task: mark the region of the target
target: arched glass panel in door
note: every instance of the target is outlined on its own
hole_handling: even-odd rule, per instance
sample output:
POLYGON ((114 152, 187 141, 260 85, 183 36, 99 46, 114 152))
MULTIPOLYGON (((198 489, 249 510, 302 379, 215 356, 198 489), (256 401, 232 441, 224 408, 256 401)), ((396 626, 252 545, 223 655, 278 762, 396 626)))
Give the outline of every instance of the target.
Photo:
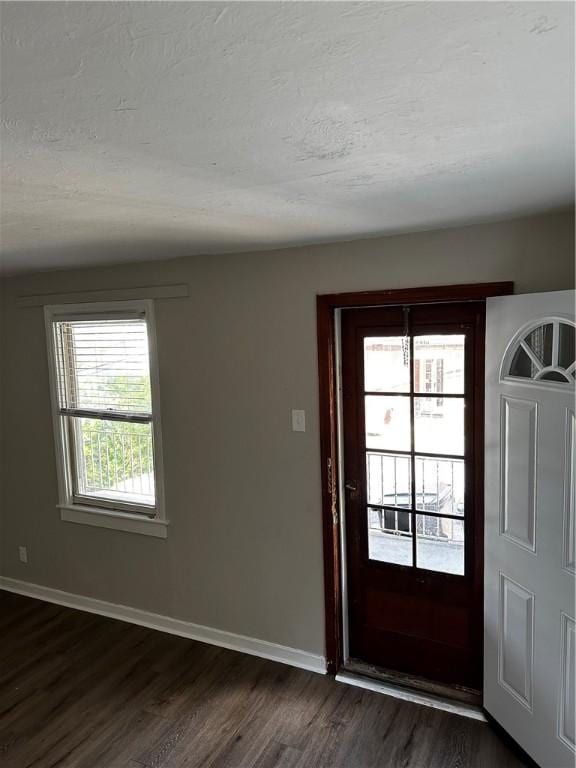
POLYGON ((552 317, 542 319, 523 328, 517 333, 506 351, 501 368, 501 379, 541 385, 549 384, 564 387, 573 385, 576 378, 576 328, 572 321, 565 319, 552 317))

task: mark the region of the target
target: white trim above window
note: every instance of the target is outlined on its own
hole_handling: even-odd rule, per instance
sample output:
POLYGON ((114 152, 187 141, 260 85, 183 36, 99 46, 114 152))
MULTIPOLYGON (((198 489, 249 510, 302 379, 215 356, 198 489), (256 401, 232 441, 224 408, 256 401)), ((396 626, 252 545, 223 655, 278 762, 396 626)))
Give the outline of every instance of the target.
POLYGON ((159 384, 153 302, 148 300, 45 306, 45 313, 60 506, 62 520, 162 537, 166 536, 160 419, 159 384))

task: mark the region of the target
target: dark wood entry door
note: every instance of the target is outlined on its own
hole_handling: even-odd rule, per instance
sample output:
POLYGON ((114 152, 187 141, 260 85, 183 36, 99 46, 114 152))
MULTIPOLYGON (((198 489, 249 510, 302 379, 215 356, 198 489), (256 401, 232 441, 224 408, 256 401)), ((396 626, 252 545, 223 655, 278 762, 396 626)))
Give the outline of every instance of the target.
POLYGON ((484 302, 342 310, 342 362, 345 490, 346 494, 346 548, 349 607, 349 657, 381 667, 442 682, 476 688, 481 688, 483 447, 484 302))

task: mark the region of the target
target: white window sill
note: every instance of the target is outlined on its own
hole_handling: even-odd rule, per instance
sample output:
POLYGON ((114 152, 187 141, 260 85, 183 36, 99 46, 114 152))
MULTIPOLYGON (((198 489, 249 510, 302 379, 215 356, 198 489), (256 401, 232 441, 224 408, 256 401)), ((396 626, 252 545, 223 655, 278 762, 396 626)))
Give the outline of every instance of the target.
POLYGON ((118 530, 161 538, 167 538, 167 531, 168 521, 148 518, 130 513, 115 511, 69 504, 59 504, 61 520, 81 524, 118 530))

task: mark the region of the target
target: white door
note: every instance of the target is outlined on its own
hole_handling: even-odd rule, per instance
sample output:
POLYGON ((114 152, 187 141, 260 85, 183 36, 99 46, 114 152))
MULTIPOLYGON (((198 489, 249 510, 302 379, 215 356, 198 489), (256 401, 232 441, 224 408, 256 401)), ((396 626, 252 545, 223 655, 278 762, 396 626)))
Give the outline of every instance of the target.
POLYGON ((576 440, 574 393, 575 360, 574 291, 565 291, 487 299, 486 374, 485 595, 484 707, 542 768, 567 768, 575 765, 575 663, 576 641, 574 617, 576 440))

